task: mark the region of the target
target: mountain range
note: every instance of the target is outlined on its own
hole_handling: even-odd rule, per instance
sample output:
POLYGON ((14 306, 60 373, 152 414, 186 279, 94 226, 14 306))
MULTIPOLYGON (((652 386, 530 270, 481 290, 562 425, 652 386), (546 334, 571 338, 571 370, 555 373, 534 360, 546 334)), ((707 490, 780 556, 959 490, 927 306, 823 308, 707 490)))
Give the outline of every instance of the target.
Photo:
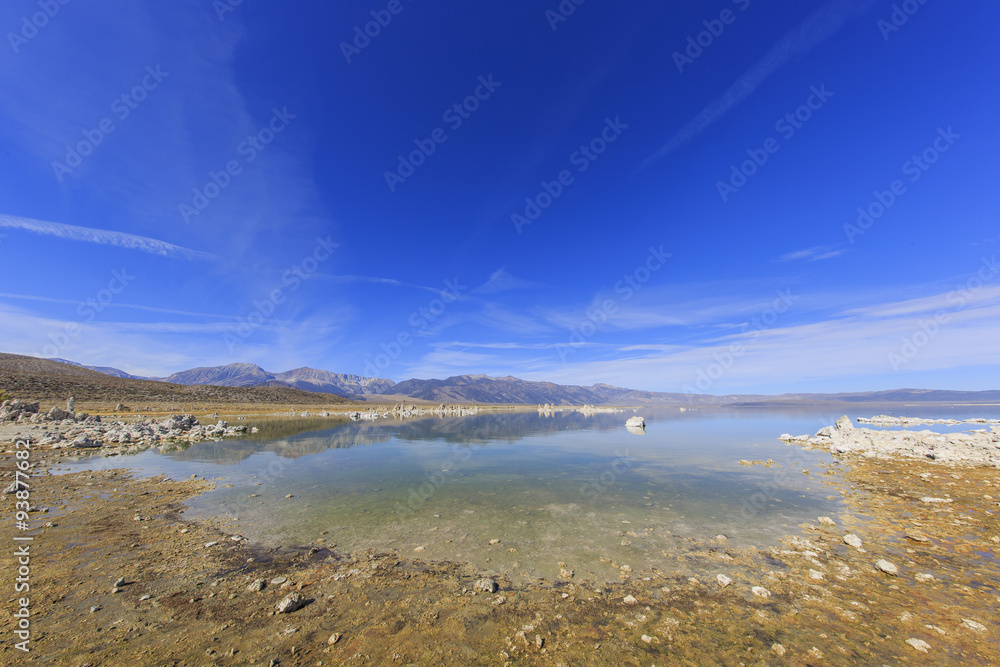
POLYGON ((473 403, 579 405, 656 405, 701 406, 821 405, 828 403, 883 403, 1000 404, 1000 391, 969 392, 944 390, 900 389, 881 391, 828 394, 809 393, 776 395, 712 395, 657 392, 632 389, 603 384, 588 386, 562 385, 549 382, 523 380, 512 376, 463 375, 440 379, 412 379, 397 383, 388 379, 337 373, 305 367, 277 373, 266 371, 254 363, 236 363, 215 367, 200 367, 179 372, 163 378, 138 377, 112 367, 89 366, 61 359, 50 360, 120 378, 157 381, 181 385, 203 385, 227 387, 285 387, 309 392, 331 394, 355 400, 382 402, 416 400, 438 403, 473 403))

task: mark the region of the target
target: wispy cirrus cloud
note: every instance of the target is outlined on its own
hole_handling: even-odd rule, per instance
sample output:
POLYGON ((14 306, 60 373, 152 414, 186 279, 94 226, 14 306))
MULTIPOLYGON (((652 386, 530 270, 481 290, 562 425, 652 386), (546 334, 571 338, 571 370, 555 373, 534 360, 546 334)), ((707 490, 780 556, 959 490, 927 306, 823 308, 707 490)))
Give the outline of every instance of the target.
POLYGON ((113 246, 144 252, 155 255, 192 260, 218 260, 216 255, 179 246, 161 240, 110 230, 105 230, 15 216, 0 214, 0 227, 21 230, 37 234, 57 237, 61 239, 113 246))
MULTIPOLYGON (((123 308, 163 314, 178 315, 182 316, 240 320, 238 316, 193 312, 134 304, 112 303, 102 303, 102 308, 123 308)), ((0 292, 0 298, 33 301, 39 302, 72 305, 79 305, 83 302, 77 300, 63 299, 33 295, 16 294, 0 292)))
POLYGON ((443 289, 409 283, 395 279, 369 276, 349 275, 316 274, 309 277, 312 278, 346 285, 360 283, 394 286, 422 290, 436 294, 440 294, 445 291, 443 289))
POLYGON ((783 254, 777 260, 778 262, 801 261, 817 261, 834 258, 841 255, 846 252, 846 248, 837 248, 834 246, 816 246, 783 254))
POLYGON ((688 143, 723 117, 747 98, 774 73, 789 62, 806 54, 833 35, 850 19, 864 12, 873 4, 875 0, 830 0, 785 35, 760 59, 751 66, 723 95, 715 99, 681 129, 660 149, 647 158, 640 166, 640 170, 688 143))

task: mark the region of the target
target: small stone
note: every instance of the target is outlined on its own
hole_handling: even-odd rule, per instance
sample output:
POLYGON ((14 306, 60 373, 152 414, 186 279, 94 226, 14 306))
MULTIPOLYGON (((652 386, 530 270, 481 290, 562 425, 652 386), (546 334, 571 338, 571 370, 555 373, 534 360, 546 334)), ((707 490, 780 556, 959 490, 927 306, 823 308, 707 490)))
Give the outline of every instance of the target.
POLYGON ((415 552, 421 552, 425 550, 427 548, 424 546, 419 546, 415 548, 412 550, 415 552))
POLYGON ((770 591, 763 587, 759 586, 754 586, 752 589, 752 593, 756 596, 764 598, 769 598, 771 595, 770 591))
POLYGON ((949 503, 953 502, 953 499, 949 498, 925 497, 922 497, 920 500, 925 503, 949 503))
POLYGON ((826 577, 823 573, 813 569, 810 569, 808 573, 809 577, 814 580, 822 580, 826 577))
POLYGON ((152 596, 148 594, 144 595, 139 598, 139 601, 144 601, 148 600, 152 598, 152 596))
POLYGON ((277 613, 291 613, 305 606, 305 602, 301 595, 297 593, 292 593, 287 596, 276 605, 276 609, 277 613))
POLYGON ((917 581, 923 583, 927 583, 934 580, 935 578, 934 576, 928 573, 918 573, 914 575, 917 581))
POLYGON ((255 579, 246 589, 251 592, 259 592, 265 589, 266 583, 261 579, 255 579))
POLYGON ((644 634, 640 637, 642 641, 648 644, 652 644, 653 638, 648 635, 644 634))
POLYGON ((341 638, 341 633, 333 633, 327 640, 328 645, 333 645, 337 643, 341 638))
POLYGON ((962 619, 961 626, 978 632, 985 632, 987 629, 985 625, 969 619, 962 619))
POLYGON ((843 539, 846 544, 860 550, 863 544, 861 540, 857 535, 851 534, 846 534, 843 539))
POLYGON ((818 660, 822 660, 824 658, 824 654, 816 647, 812 647, 808 652, 810 656, 818 660))
POLYGON ((875 564, 876 568, 883 572, 894 576, 898 574, 898 570, 897 566, 890 562, 883 559, 879 559, 875 564))
POLYGON ((909 638, 905 642, 915 649, 926 654, 931 647, 927 642, 920 639, 916 638, 909 638))
POLYGON ((219 543, 216 541, 211 541, 204 544, 204 548, 209 548, 219 543))
POLYGON ((728 541, 729 537, 723 534, 719 534, 713 537, 713 539, 718 542, 724 542, 728 541))
POLYGON ((115 581, 114 586, 116 588, 125 585, 125 579, 124 577, 120 577, 115 581))
POLYGON ((824 517, 818 517, 818 521, 821 525, 836 526, 836 522, 830 517, 822 516, 824 517))
POLYGON ((103 608, 99 605, 94 605, 96 606, 91 606, 89 609, 90 613, 95 613, 103 608))
POLYGON ((623 598, 623 603, 631 605, 633 604, 637 604, 637 600, 633 595, 629 594, 623 598))
POLYGON ((560 567, 559 572, 559 578, 566 579, 570 579, 574 577, 574 571, 566 568, 560 567))
POLYGON ((540 635, 536 634, 535 637, 535 644, 538 649, 542 648, 544 644, 544 640, 540 635))
POLYGON ((778 643, 774 643, 771 647, 771 651, 779 656, 784 656, 786 652, 785 648, 782 644, 778 643))
POLYGON ((927 537, 915 532, 909 531, 905 531, 905 537, 910 540, 918 542, 925 543, 931 541, 927 537))
POLYGON ((724 588, 728 586, 732 583, 732 579, 724 574, 718 574, 716 578, 719 586, 724 588))
POLYGON ((287 499, 293 498, 293 495, 291 494, 286 494, 285 497, 287 499))
POLYGON ((489 542, 490 545, 495 545, 500 543, 500 541, 501 540, 493 538, 495 539, 491 539, 489 542))
POLYGON ((493 593, 497 591, 499 587, 497 583, 492 578, 483 578, 476 581, 473 586, 473 589, 478 592, 493 593))
POLYGON ((272 579, 270 582, 273 585, 277 585, 279 586, 287 582, 288 580, 286 577, 280 576, 272 579))

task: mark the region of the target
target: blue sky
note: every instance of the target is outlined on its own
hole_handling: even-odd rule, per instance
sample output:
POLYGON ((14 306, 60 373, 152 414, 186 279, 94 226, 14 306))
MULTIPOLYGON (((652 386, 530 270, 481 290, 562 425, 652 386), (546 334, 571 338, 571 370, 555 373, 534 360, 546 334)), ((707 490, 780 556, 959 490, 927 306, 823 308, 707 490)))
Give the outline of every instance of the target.
POLYGON ((992 2, 837 0, 773 4, 752 0, 618 4, 603 2, 293 2, 75 2, 12 0, 0 7, 0 262, 0 349, 160 375, 195 366, 250 361, 274 371, 303 366, 403 380, 471 373, 705 393, 868 390, 901 387, 996 389, 1000 292, 996 114, 1000 7, 992 2))

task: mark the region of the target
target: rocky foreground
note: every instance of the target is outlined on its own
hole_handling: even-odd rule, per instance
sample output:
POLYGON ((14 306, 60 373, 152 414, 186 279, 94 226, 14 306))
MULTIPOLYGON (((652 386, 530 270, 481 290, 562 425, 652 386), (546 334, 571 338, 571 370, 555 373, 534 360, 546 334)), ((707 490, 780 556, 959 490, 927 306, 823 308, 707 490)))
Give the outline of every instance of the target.
MULTIPOLYGON (((905 457, 939 462, 1000 468, 1000 425, 993 423, 986 429, 976 429, 966 433, 936 433, 928 430, 914 431, 886 431, 856 427, 847 416, 842 416, 834 425, 825 427, 812 436, 783 434, 779 439, 811 448, 824 449, 833 454, 859 455, 864 457, 881 459, 905 457)), ((927 420, 909 420, 909 422, 927 423, 927 420)), ((988 420, 975 420, 971 423, 988 423, 988 420)))
POLYGON ((104 454, 133 453, 170 442, 192 442, 236 436, 247 432, 248 428, 242 425, 230 426, 223 419, 214 424, 203 425, 192 415, 171 415, 162 419, 137 419, 131 422, 106 420, 99 416, 52 407, 47 413, 40 411, 39 403, 11 400, 0 403, 0 441, 12 441, 29 438, 33 443, 54 449, 105 449, 104 454))

